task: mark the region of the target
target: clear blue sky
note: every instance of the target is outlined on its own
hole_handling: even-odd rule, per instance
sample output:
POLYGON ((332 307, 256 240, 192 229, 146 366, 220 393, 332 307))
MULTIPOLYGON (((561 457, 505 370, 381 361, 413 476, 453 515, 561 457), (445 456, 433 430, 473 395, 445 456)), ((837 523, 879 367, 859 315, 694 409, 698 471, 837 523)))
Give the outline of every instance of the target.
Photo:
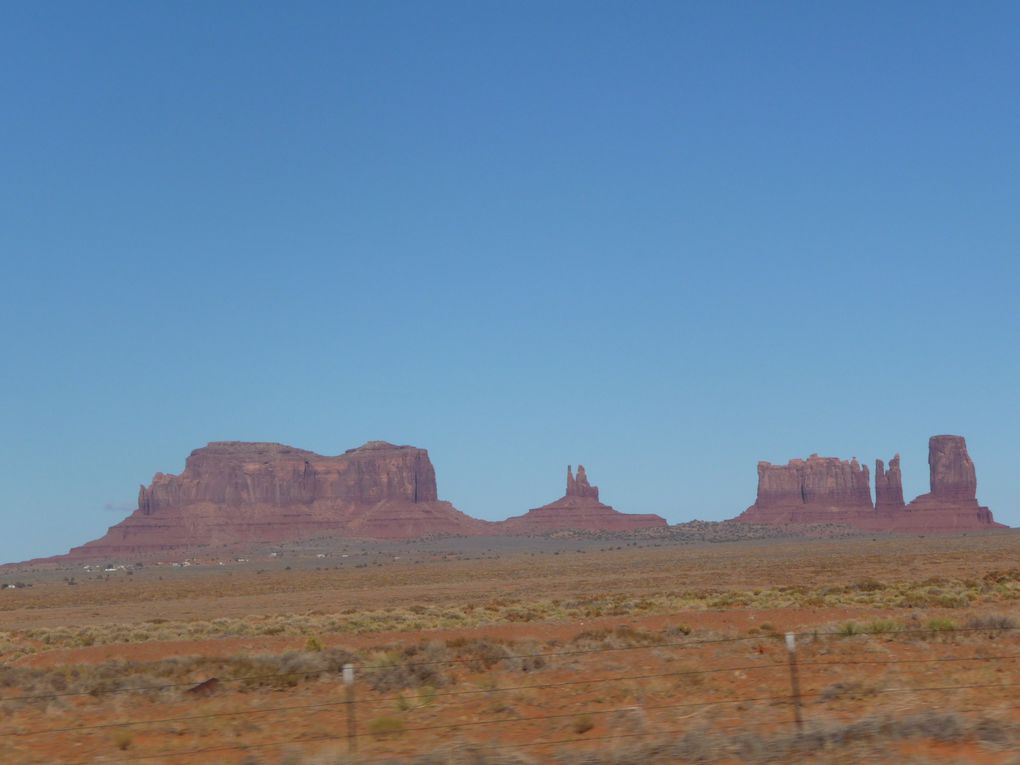
POLYGON ((49 3, 6 3, 0 11, 0 318, 2 322, 1 561, 55 553, 98 535, 133 509, 137 488, 157 471, 178 472, 190 450, 214 439, 272 440, 333 454, 375 438, 427 447, 437 468, 441 496, 479 518, 505 518, 561 495, 566 463, 584 463, 606 499, 622 511, 660 513, 672 521, 731 518, 754 500, 757 459, 780 461, 814 452, 868 461, 902 452, 907 495, 926 490, 928 435, 965 434, 978 467, 979 496, 1004 523, 1019 524, 1020 335, 1020 6, 1014 3, 490 2, 438 3, 49 3))

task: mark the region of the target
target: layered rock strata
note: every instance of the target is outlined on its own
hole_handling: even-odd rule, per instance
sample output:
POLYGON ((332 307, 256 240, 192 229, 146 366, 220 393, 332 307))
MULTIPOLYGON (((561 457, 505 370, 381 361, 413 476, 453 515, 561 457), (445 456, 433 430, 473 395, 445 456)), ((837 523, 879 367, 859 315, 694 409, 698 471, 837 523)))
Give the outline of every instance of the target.
POLYGON ((406 539, 437 535, 485 535, 530 534, 567 529, 588 530, 620 530, 667 525, 663 518, 653 515, 626 515, 599 501, 598 487, 592 486, 582 465, 575 474, 568 466, 567 494, 557 502, 500 523, 473 519, 438 498, 435 471, 426 450, 375 441, 337 456, 326 456, 276 443, 214 442, 191 452, 180 475, 157 473, 150 484, 139 488, 138 509, 102 537, 69 551, 72 558, 136 555, 172 550, 252 543, 270 543, 324 536, 338 536, 367 539, 406 539))
POLYGON ((806 459, 792 459, 785 465, 775 465, 764 461, 758 463, 758 489, 756 502, 739 518, 748 522, 769 523, 807 523, 830 522, 834 513, 872 511, 869 470, 855 459, 849 461, 813 454, 806 459))
MULTIPOLYGON (((214 545, 274 542, 322 536, 389 539, 412 538, 440 534, 465 535, 531 534, 570 529, 620 531, 668 525, 659 515, 622 514, 600 501, 598 487, 591 485, 582 465, 575 475, 568 465, 566 494, 559 500, 496 524, 471 518, 438 498, 435 472, 426 450, 376 441, 334 457, 274 443, 215 442, 192 452, 179 476, 157 473, 150 485, 139 488, 138 509, 101 538, 71 550, 70 557, 129 555, 214 545)), ((930 491, 904 505, 899 454, 888 465, 876 460, 875 505, 871 500, 868 468, 857 462, 816 456, 792 460, 786 466, 759 462, 757 501, 735 520, 757 523, 839 523, 870 531, 937 533, 1004 528, 976 498, 976 472, 962 436, 940 435, 929 440, 930 491)))
POLYGON ((664 527, 668 524, 662 517, 652 514, 624 514, 599 501, 598 487, 590 485, 584 467, 579 464, 576 479, 568 465, 566 494, 554 502, 530 510, 523 515, 510 518, 500 524, 502 533, 515 534, 532 534, 571 529, 611 531, 622 531, 651 527, 664 527))
POLYGON ((978 504, 976 497, 976 472, 962 436, 940 435, 929 440, 930 491, 905 505, 899 455, 893 456, 887 471, 882 460, 876 460, 875 503, 872 507, 867 467, 861 467, 857 462, 812 456, 806 460, 791 460, 785 467, 763 462, 758 464, 758 492, 756 502, 735 520, 756 523, 838 523, 869 531, 924 533, 948 533, 1006 528, 995 522, 990 510, 978 504))
POLYGON ((409 538, 435 534, 477 534, 486 532, 493 524, 473 519, 438 498, 434 469, 426 450, 376 441, 333 457, 274 443, 216 442, 192 452, 179 476, 157 473, 148 487, 140 487, 137 510, 101 538, 71 550, 71 556, 140 553, 177 548, 249 542, 274 542, 331 534, 370 538, 409 538))

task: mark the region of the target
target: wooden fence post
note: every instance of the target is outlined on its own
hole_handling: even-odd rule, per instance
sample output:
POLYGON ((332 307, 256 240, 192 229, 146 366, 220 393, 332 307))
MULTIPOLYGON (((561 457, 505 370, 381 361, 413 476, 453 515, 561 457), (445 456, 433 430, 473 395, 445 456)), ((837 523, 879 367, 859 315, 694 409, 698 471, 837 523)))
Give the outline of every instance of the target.
POLYGON ((343 681, 346 688, 347 728, 348 749, 349 753, 354 754, 357 750, 356 715, 355 700, 354 677, 354 665, 351 663, 346 663, 343 667, 343 681))
POLYGON ((785 638, 788 654, 791 679, 792 694, 795 718, 798 734, 802 733, 803 729, 803 722, 801 708, 801 697, 798 668, 796 654, 796 636, 794 632, 787 632, 785 638))

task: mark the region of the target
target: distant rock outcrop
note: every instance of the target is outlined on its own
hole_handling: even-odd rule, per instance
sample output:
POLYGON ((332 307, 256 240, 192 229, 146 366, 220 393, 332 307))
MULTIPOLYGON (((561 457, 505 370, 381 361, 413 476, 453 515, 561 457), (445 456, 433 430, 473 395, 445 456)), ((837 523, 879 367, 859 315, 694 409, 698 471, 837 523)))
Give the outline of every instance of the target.
POLYGON ((976 499, 976 473, 962 436, 934 436, 929 440, 930 492, 904 504, 899 454, 890 460, 888 471, 881 460, 876 460, 875 505, 871 504, 867 468, 859 465, 855 459, 850 461, 812 456, 806 460, 792 460, 785 466, 775 466, 763 461, 758 466, 758 495, 755 503, 735 519, 742 522, 779 524, 800 523, 837 523, 868 531, 923 533, 946 533, 1006 528, 995 522, 989 509, 979 505, 976 499))
POLYGON ((976 490, 977 484, 975 467, 968 453, 965 440, 962 436, 948 435, 937 435, 929 439, 930 496, 944 502, 976 503, 976 490))
POLYGON ((572 466, 568 465, 567 476, 567 480, 566 497, 589 497, 598 500, 599 496, 598 487, 590 485, 583 465, 579 465, 576 480, 572 472, 572 466))
POLYGON ((529 510, 526 514, 510 518, 500 524, 502 533, 515 534, 529 534, 572 529, 592 531, 622 531, 651 527, 664 527, 668 524, 662 517, 652 514, 624 514, 599 501, 598 487, 590 485, 584 467, 579 464, 576 478, 568 465, 566 494, 555 502, 529 510))
POLYGON ((882 459, 876 459, 875 490, 875 506, 877 511, 886 511, 899 510, 905 507, 900 466, 900 457, 897 453, 889 462, 888 470, 886 470, 882 459))
MULTIPOLYGON (((150 484, 139 489, 138 508, 101 538, 72 549, 67 558, 137 555, 177 549, 236 544, 278 542, 321 536, 386 539, 404 539, 435 535, 514 535, 567 530, 616 532, 667 526, 658 514, 622 514, 599 500, 599 488, 590 484, 584 466, 568 467, 566 494, 559 500, 499 523, 473 519, 438 498, 435 472, 426 449, 373 441, 338 456, 325 456, 277 443, 214 442, 192 452, 179 476, 157 473, 150 484)), ((864 530, 933 533, 1003 528, 976 499, 976 472, 962 436, 934 436, 929 441, 930 491, 904 506, 899 454, 889 461, 888 471, 881 460, 876 461, 876 503, 872 505, 868 468, 853 460, 812 456, 781 465, 759 462, 757 501, 735 520, 763 524, 841 524, 864 530)))
POLYGON ((486 532, 492 524, 465 516, 449 503, 438 500, 435 473, 426 450, 376 441, 333 457, 274 443, 214 442, 191 453, 180 475, 157 474, 150 485, 139 490, 138 509, 103 537, 71 551, 70 556, 133 554, 186 547, 249 542, 274 542, 328 534, 373 538, 408 538, 440 533, 475 534, 486 532))
POLYGON ((807 459, 792 459, 785 465, 773 465, 768 462, 758 462, 758 489, 756 501, 738 520, 761 523, 808 523, 831 522, 833 513, 844 511, 871 511, 873 507, 871 499, 869 470, 855 459, 847 461, 832 457, 821 457, 814 453, 807 459))
POLYGON ((980 506, 976 498, 977 481, 974 464, 970 457, 963 437, 952 435, 939 435, 930 437, 929 450, 930 492, 917 497, 906 506, 905 513, 912 518, 938 518, 953 528, 964 527, 975 523, 984 526, 1002 526, 995 523, 990 510, 986 507, 980 506))
POLYGON ((133 555, 214 546, 278 542, 325 536, 371 539, 406 539, 437 535, 499 535, 530 534, 569 529, 584 531, 620 531, 667 524, 657 515, 626 515, 600 502, 598 488, 590 484, 583 466, 578 466, 576 477, 568 466, 567 495, 557 502, 500 523, 473 519, 438 498, 435 470, 425 449, 374 441, 336 456, 325 456, 279 443, 212 442, 191 452, 180 475, 157 473, 149 485, 140 487, 137 510, 98 539, 71 550, 65 558, 88 558, 133 555))

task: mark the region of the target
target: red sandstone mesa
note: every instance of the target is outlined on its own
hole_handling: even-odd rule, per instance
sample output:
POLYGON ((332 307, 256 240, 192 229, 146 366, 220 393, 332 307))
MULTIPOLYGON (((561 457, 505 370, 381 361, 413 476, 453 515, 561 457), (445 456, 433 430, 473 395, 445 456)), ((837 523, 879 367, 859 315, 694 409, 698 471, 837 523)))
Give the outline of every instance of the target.
POLYGON ((807 460, 793 459, 786 466, 762 462, 758 462, 758 494, 756 503, 741 516, 740 520, 768 523, 813 523, 830 521, 834 514, 850 512, 873 512, 867 466, 863 466, 855 459, 847 461, 832 457, 823 457, 813 454, 807 460))
POLYGON ((276 443, 214 442, 191 452, 180 475, 157 473, 148 487, 140 487, 137 510, 101 538, 72 549, 67 557, 78 558, 141 554, 168 550, 241 543, 277 542, 322 536, 376 539, 406 539, 438 534, 467 535, 531 534, 564 529, 617 530, 667 525, 658 515, 625 515, 598 501, 598 488, 591 485, 581 465, 575 477, 569 467, 567 495, 563 499, 520 517, 497 523, 471 518, 438 497, 434 468, 425 449, 373 441, 338 456, 326 456, 276 443))
POLYGON ((526 514, 510 518, 502 523, 504 533, 539 533, 569 529, 620 531, 649 527, 663 527, 667 525, 666 520, 655 514, 624 514, 599 501, 598 487, 590 485, 584 467, 579 464, 576 479, 571 469, 568 465, 566 495, 560 499, 541 507, 529 510, 526 514))
POLYGON ((979 505, 976 499, 976 473, 963 436, 932 436, 929 442, 930 492, 904 506, 899 454, 890 460, 888 472, 880 459, 876 461, 876 503, 872 507, 867 468, 859 465, 855 459, 849 462, 813 455, 807 460, 792 460, 785 466, 774 466, 766 462, 759 463, 757 501, 735 520, 759 523, 839 523, 870 531, 938 533, 1006 528, 995 522, 989 509, 979 505))
POLYGON ((376 441, 333 457, 274 443, 214 442, 191 453, 180 476, 157 473, 149 487, 140 487, 137 510, 99 539, 72 550, 70 556, 139 553, 177 548, 245 542, 272 542, 341 533, 356 538, 409 538, 439 533, 484 534, 493 524, 471 518, 437 497, 435 473, 426 450, 376 441))
MULTIPOLYGON (((660 516, 623 514, 600 502, 598 488, 590 484, 582 465, 575 476, 568 466, 566 496, 552 503, 499 523, 473 519, 438 498, 434 468, 425 449, 373 441, 338 456, 325 456, 275 443, 214 442, 191 453, 180 476, 157 473, 150 485, 139 490, 138 509, 101 538, 71 550, 68 557, 100 557, 239 543, 273 542, 331 535, 354 538, 403 539, 439 534, 470 535, 531 534, 568 529, 619 531, 668 525, 660 516)), ((931 491, 904 506, 898 454, 885 470, 881 460, 876 462, 876 504, 872 506, 868 468, 856 462, 813 455, 806 460, 791 460, 786 466, 758 463, 758 500, 736 520, 763 523, 841 523, 872 531, 947 532, 1003 528, 976 499, 976 473, 962 436, 933 436, 929 444, 931 491)))

